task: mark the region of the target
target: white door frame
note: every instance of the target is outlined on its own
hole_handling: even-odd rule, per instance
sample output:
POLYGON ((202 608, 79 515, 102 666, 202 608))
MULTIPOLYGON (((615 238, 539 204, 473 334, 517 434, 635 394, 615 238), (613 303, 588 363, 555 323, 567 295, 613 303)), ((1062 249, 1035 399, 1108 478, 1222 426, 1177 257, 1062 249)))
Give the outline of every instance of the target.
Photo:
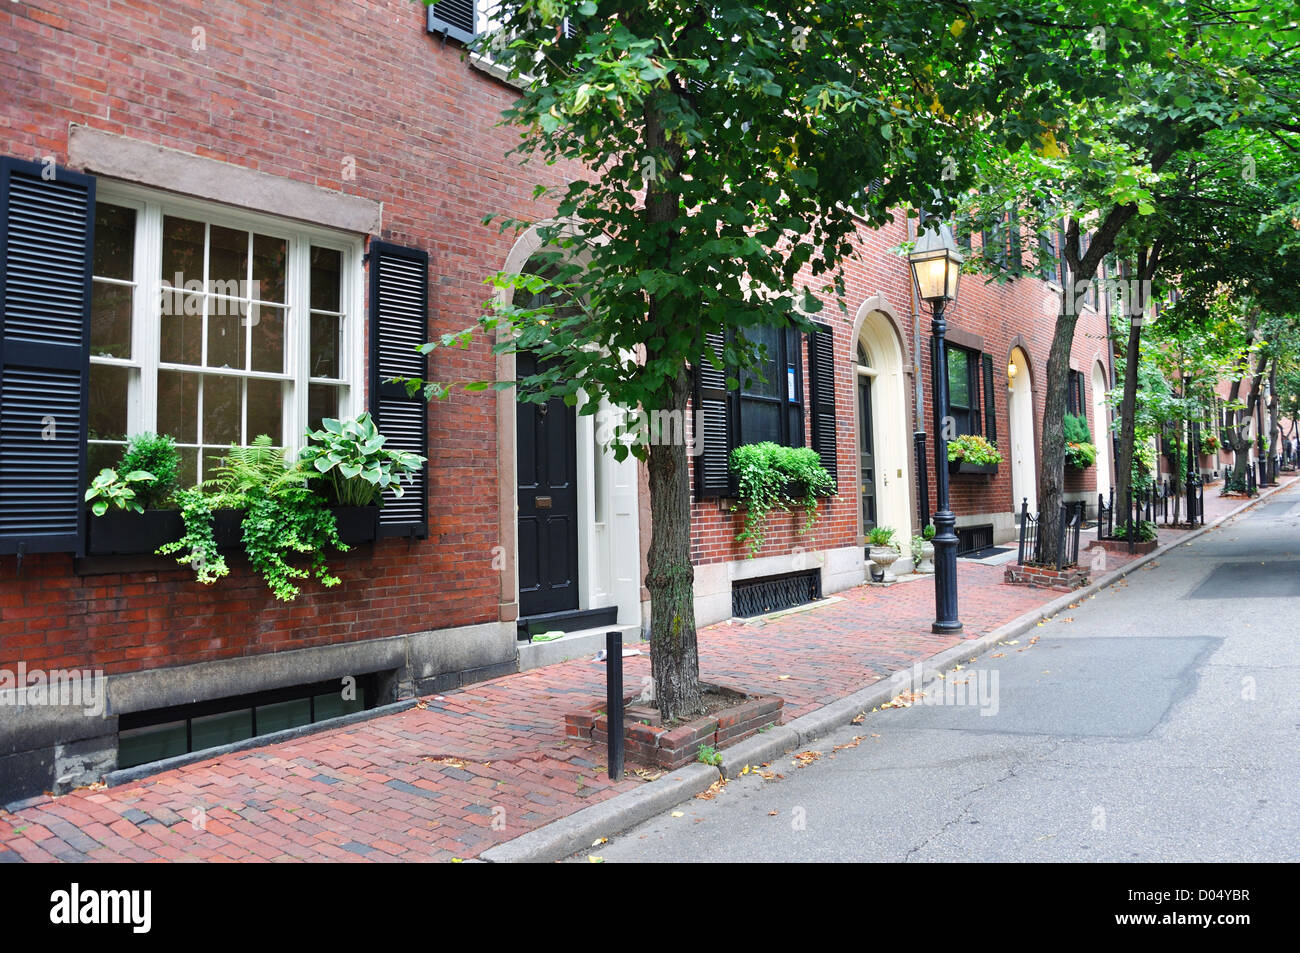
POLYGON ((1012 348, 1008 365, 1016 368, 1016 375, 1008 380, 1008 418, 1010 447, 1012 459, 1012 483, 1013 511, 1018 522, 1023 499, 1028 499, 1031 513, 1037 513, 1036 448, 1034 425, 1034 387, 1027 353, 1019 345, 1012 348))
POLYGON ((1103 496, 1108 496, 1112 485, 1111 474, 1111 449, 1112 445, 1110 431, 1109 410, 1106 399, 1106 375, 1100 361, 1094 361, 1092 373, 1093 401, 1093 439, 1097 450, 1095 467, 1097 492, 1103 496))
MULTIPOLYGON (((911 459, 911 434, 906 375, 907 365, 902 348, 888 316, 879 308, 872 308, 861 315, 852 359, 857 367, 856 344, 861 343, 871 363, 868 371, 858 373, 871 379, 872 423, 876 477, 877 524, 896 529, 895 540, 904 554, 908 554, 912 528, 911 459)), ((859 375, 855 375, 853 395, 855 434, 860 416, 857 387, 859 375)), ((857 507, 860 539, 863 535, 860 503, 857 507)), ((855 454, 854 481, 858 479, 855 454)))

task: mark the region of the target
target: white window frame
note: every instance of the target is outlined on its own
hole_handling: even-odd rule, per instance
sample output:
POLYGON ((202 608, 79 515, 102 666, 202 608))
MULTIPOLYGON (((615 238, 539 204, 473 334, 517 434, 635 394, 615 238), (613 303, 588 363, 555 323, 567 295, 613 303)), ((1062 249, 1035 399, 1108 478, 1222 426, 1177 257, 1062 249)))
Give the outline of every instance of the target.
POLYGON ((367 342, 363 265, 364 240, 362 236, 125 184, 100 180, 97 187, 97 202, 136 209, 133 273, 135 292, 132 307, 131 359, 91 357, 91 364, 134 368, 127 401, 127 436, 157 429, 158 374, 161 369, 221 376, 221 369, 160 363, 162 229, 164 216, 173 216, 287 240, 285 303, 285 373, 245 371, 231 374, 242 379, 283 380, 289 384, 278 445, 286 447, 286 457, 292 459, 303 446, 308 419, 308 385, 321 382, 339 388, 339 416, 355 416, 366 409, 365 353, 367 342), (306 377, 310 356, 310 249, 314 246, 340 251, 340 306, 343 310, 338 380, 306 377))

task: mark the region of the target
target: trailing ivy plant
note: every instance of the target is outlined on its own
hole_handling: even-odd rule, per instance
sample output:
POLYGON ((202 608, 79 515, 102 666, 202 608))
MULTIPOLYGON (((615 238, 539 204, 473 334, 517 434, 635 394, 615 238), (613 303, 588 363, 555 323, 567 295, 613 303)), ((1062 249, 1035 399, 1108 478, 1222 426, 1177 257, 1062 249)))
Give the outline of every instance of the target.
POLYGON ((230 572, 225 560, 218 549, 213 529, 212 512, 227 504, 224 497, 205 493, 198 487, 176 490, 172 499, 179 505, 185 531, 180 539, 162 545, 156 551, 158 555, 183 554, 176 559, 179 564, 189 564, 195 571, 197 581, 209 586, 230 572))
POLYGON ((735 539, 749 545, 751 557, 757 554, 765 541, 764 523, 771 510, 789 510, 792 505, 804 507, 806 518, 800 533, 807 533, 815 524, 818 517, 818 497, 835 493, 835 481, 821 464, 817 452, 807 447, 785 447, 767 441, 734 448, 730 458, 730 468, 737 475, 738 505, 745 508, 744 526, 735 539), (789 490, 802 491, 791 497, 789 490))
POLYGON ((192 565, 200 583, 209 584, 228 574, 228 566, 217 548, 212 525, 212 512, 225 508, 245 511, 241 524, 243 546, 249 559, 278 600, 291 601, 301 592, 295 582, 313 577, 326 587, 338 586, 340 579, 330 572, 324 556, 327 545, 346 552, 348 548, 338 537, 335 519, 325 499, 307 486, 308 472, 299 464, 286 465, 283 449, 273 446, 269 437, 261 434, 249 447, 232 446, 219 463, 215 477, 197 488, 178 491, 174 496, 180 504, 186 532, 180 540, 162 545, 156 552, 163 555, 181 553, 177 563, 192 565), (306 567, 289 562, 294 556, 309 556, 306 567))

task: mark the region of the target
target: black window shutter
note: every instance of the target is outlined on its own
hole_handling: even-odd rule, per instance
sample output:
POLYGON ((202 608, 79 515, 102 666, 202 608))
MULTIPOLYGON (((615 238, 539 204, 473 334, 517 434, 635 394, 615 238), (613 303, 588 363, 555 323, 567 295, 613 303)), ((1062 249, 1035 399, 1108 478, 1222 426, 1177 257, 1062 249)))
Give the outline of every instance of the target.
POLYGON ((60 168, 7 158, 0 159, 0 519, 0 553, 69 552, 82 555, 86 508, 82 498, 86 461, 90 303, 95 193, 94 178, 60 168))
POLYGON ((834 337, 832 327, 822 324, 814 324, 816 330, 808 336, 809 357, 812 448, 818 453, 821 463, 838 485, 837 448, 837 429, 835 387, 834 337))
MULTIPOLYGON (((695 466, 696 494, 698 499, 726 497, 730 491, 731 410, 732 400, 727 388, 727 376, 725 368, 716 366, 704 355, 697 366, 695 398, 696 411, 695 419, 702 432, 695 433, 696 449, 695 466)), ((721 364, 724 358, 725 338, 721 332, 705 335, 706 346, 721 364)))
MULTIPOLYGON (((369 244, 370 410, 380 432, 388 438, 387 446, 428 457, 428 403, 421 392, 409 397, 403 385, 389 382, 393 378, 424 378, 427 373, 427 358, 416 349, 428 340, 429 253, 376 240, 369 244)), ((404 483, 402 498, 386 491, 380 517, 380 536, 428 536, 428 463, 412 483, 404 483)))
POLYGON ((429 32, 444 35, 468 44, 476 36, 476 0, 439 0, 428 7, 427 28, 429 32))
POLYGON ((982 357, 984 392, 984 425, 985 435, 989 442, 996 444, 997 438, 995 403, 995 390, 992 354, 984 353, 982 357))

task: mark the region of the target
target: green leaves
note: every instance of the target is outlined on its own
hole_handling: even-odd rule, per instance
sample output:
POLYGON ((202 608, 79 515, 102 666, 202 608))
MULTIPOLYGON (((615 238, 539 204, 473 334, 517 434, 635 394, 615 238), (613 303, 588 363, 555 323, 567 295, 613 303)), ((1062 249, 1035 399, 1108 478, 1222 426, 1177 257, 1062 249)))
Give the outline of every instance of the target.
POLYGON ((141 470, 134 470, 120 477, 115 470, 104 468, 94 479, 83 495, 86 502, 91 502, 91 510, 97 516, 103 516, 110 507, 139 513, 144 511, 144 507, 139 497, 149 485, 157 481, 154 474, 141 470))
POLYGON ((308 445, 299 452, 298 463, 299 467, 309 467, 329 500, 343 506, 382 505, 383 491, 391 489, 396 497, 403 496, 402 480, 410 478, 422 468, 426 458, 404 451, 385 448, 386 439, 378 430, 370 414, 363 413, 357 417, 344 420, 329 418, 322 419, 322 429, 308 434, 308 445))
POLYGON ((749 543, 751 557, 757 555, 765 540, 764 524, 769 513, 774 510, 787 511, 792 504, 804 507, 806 518, 801 532, 808 532, 816 524, 818 497, 835 493, 835 482, 820 462, 818 454, 809 447, 785 447, 769 441, 735 447, 731 454, 730 467, 737 479, 739 505, 745 509, 744 527, 736 537, 736 541, 749 543))

